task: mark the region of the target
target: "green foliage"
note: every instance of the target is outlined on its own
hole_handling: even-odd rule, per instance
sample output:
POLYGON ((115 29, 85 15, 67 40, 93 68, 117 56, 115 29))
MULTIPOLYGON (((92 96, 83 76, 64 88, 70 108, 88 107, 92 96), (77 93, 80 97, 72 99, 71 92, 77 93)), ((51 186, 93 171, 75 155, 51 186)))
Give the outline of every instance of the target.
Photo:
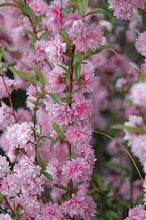
POLYGON ((79 62, 76 62, 74 66, 75 74, 75 79, 78 81, 80 77, 81 67, 82 62, 78 61, 79 62))
POLYGON ((64 134, 60 127, 57 123, 56 124, 54 121, 53 126, 54 129, 61 139, 65 138, 64 137, 64 134))
POLYGON ((86 60, 92 56, 100 53, 105 50, 110 49, 114 48, 113 47, 112 45, 104 45, 102 46, 101 46, 95 50, 90 50, 85 53, 79 52, 75 54, 74 59, 74 63, 77 63, 75 62, 86 60))
POLYGON ((45 30, 41 35, 39 39, 42 40, 40 39, 45 39, 47 37, 51 34, 51 32, 47 30, 45 30))
POLYGON ((146 130, 141 129, 136 127, 132 127, 127 125, 117 124, 118 125, 114 125, 113 124, 112 129, 119 130, 125 130, 136 133, 137 134, 142 134, 142 135, 146 134, 146 130))
POLYGON ((139 78, 139 81, 145 83, 146 81, 146 74, 141 74, 139 78))
POLYGON ((63 29, 62 28, 59 32, 59 33, 66 43, 68 47, 69 46, 71 45, 71 41, 67 32, 63 29))
POLYGON ((61 104, 62 100, 61 99, 58 95, 59 94, 53 93, 48 93, 51 98, 52 98, 55 103, 60 104, 61 104))
POLYGON ((34 64, 34 68, 33 68, 35 73, 36 73, 38 79, 37 79, 40 83, 40 85, 43 89, 45 86, 46 80, 41 70, 35 65, 34 64))
POLYGON ((52 182, 53 180, 53 179, 52 175, 46 172, 43 172, 43 174, 48 180, 52 182))
POLYGON ((72 1, 74 5, 82 16, 83 16, 87 13, 86 12, 88 5, 88 0, 72 0, 72 1))
POLYGON ((45 160, 41 154, 39 152, 38 156, 38 160, 39 164, 41 166, 41 170, 43 173, 46 169, 46 164, 45 160))
POLYGON ((1 5, 0 3, 0 7, 16 7, 16 5, 12 3, 2 3, 1 5))

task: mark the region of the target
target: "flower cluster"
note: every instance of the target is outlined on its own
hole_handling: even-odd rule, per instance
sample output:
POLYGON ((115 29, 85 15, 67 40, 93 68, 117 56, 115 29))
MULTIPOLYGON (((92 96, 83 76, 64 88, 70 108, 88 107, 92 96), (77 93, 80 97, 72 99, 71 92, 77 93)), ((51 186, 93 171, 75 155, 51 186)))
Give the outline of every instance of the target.
MULTIPOLYGON (((88 220, 96 218, 103 214, 105 219, 113 217, 114 220, 119 213, 119 208, 115 212, 109 207, 113 204, 110 196, 118 195, 120 200, 125 199, 127 204, 128 199, 136 199, 142 186, 140 180, 129 178, 129 164, 126 157, 117 146, 122 139, 126 142, 134 156, 138 158, 146 174, 146 126, 145 122, 146 96, 146 32, 139 28, 143 22, 139 12, 145 13, 145 0, 107 0, 108 6, 101 1, 56 0, 49 1, 43 0, 2 0, 0 4, 0 147, 3 152, 3 156, 0 155, 0 220, 10 220, 14 219, 29 220, 43 220, 47 219, 60 220, 77 220, 81 219, 88 220), (124 138, 120 136, 110 142, 106 153, 110 165, 115 166, 114 173, 101 172, 105 178, 103 188, 98 177, 93 180, 93 170, 96 161, 95 152, 99 159, 103 156, 98 150, 103 147, 103 140, 92 139, 94 129, 105 129, 120 120, 125 121, 124 125, 116 126, 124 129, 124 138), (142 61, 140 65, 131 58, 119 39, 121 36, 124 40, 126 45, 135 45, 132 52, 140 55, 142 61), (114 21, 111 10, 117 19, 130 20, 129 25, 114 21), (16 97, 18 93, 23 94, 23 99, 16 97), (125 116, 120 112, 126 107, 125 116), (107 196, 107 203, 100 202, 107 196), (99 147, 93 148, 97 141, 99 147), (105 211, 106 204, 110 210, 105 211), (107 191, 102 189, 107 186, 107 191), (23 104, 17 106, 18 102, 23 104), (109 182, 114 184, 113 188, 109 182)), ((143 204, 129 210, 129 216, 126 220, 145 220, 146 214, 143 204)), ((144 181, 144 194, 146 187, 144 181)), ((101 175, 95 171, 95 175, 101 175)), ((104 132, 94 132, 100 134, 104 132)))

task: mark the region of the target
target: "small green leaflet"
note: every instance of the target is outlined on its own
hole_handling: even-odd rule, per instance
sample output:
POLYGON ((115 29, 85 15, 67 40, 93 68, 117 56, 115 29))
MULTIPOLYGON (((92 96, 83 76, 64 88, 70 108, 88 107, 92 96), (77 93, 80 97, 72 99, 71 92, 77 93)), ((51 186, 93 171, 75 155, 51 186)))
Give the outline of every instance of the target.
POLYGON ((36 74, 38 75, 40 84, 43 86, 41 87, 45 87, 45 78, 41 70, 35 65, 34 64, 34 68, 33 68, 36 74))
POLYGON ((52 99, 53 99, 55 103, 60 104, 62 103, 60 102, 62 102, 60 97, 55 93, 48 93, 52 99))
POLYGON ((68 33, 63 29, 62 28, 59 32, 59 33, 65 41, 67 44, 68 45, 72 44, 71 43, 68 33))
POLYGON ((92 11, 86 14, 84 17, 92 15, 98 14, 101 13, 99 14, 104 13, 104 10, 100 8, 97 9, 92 11))
POLYGON ((80 79, 81 65, 82 62, 78 61, 79 62, 76 62, 74 66, 75 74, 75 79, 78 81, 80 79))
POLYGON ((61 129, 59 125, 58 124, 54 122, 53 125, 53 127, 54 129, 61 139, 65 138, 64 137, 64 134, 61 129))
POLYGON ((139 78, 140 83, 141 82, 144 82, 145 84, 146 80, 146 74, 141 74, 139 78))
POLYGON ((41 167, 42 171, 45 171, 46 169, 46 164, 44 159, 42 155, 39 153, 38 156, 38 160, 39 164, 41 167))
POLYGON ((41 35, 39 39, 40 39, 40 40, 45 38, 49 36, 51 32, 47 30, 45 31, 41 34, 41 35))
POLYGON ((8 6, 13 7, 11 6, 16 7, 17 7, 15 4, 11 3, 2 3, 1 5, 0 3, 0 7, 6 7, 8 6))
POLYGON ((74 4, 82 16, 83 16, 87 13, 86 12, 88 5, 88 0, 72 0, 74 4))
POLYGON ((30 78, 22 72, 18 70, 13 67, 9 67, 10 71, 14 74, 18 75, 24 80, 29 82, 30 80, 30 78))
POLYGON ((43 174, 48 180, 52 182, 53 180, 53 179, 52 175, 46 172, 43 172, 43 174))
POLYGON ((113 124, 112 129, 119 130, 125 130, 137 133, 138 134, 142 134, 142 135, 146 134, 146 130, 141 129, 136 127, 132 127, 127 125, 117 124, 118 125, 114 125, 113 124))

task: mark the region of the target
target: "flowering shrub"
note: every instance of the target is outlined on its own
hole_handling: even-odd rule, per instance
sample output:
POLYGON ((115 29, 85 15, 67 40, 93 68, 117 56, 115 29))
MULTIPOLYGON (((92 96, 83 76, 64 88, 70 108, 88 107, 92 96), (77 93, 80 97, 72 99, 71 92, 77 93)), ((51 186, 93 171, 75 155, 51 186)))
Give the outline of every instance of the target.
POLYGON ((146 32, 143 28, 146 0, 111 0, 107 1, 69 0, 56 0, 52 1, 38 0, 1 0, 0 5, 0 96, 1 103, 0 112, 0 123, 1 127, 0 146, 2 153, 0 157, 0 220, 44 220, 48 219, 59 220, 77 220, 81 219, 90 220, 114 220, 118 219, 133 220, 146 220, 146 212, 144 206, 146 200, 144 174, 146 170, 146 63, 146 32), (114 136, 116 131, 116 137, 112 138, 109 134, 109 128, 114 136), (104 137, 110 138, 109 143, 105 142, 104 137), (126 218, 130 206, 129 214, 126 218))

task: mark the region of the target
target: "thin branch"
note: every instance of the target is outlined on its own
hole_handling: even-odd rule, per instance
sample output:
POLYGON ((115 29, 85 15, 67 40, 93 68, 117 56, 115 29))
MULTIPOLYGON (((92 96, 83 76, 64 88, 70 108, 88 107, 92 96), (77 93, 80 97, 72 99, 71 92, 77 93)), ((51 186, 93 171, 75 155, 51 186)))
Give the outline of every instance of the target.
MULTIPOLYGON (((144 181, 144 180, 138 167, 137 166, 135 161, 130 153, 126 148, 124 145, 117 141, 117 144, 122 147, 125 152, 127 153, 133 164, 136 169, 139 176, 142 181, 144 181)), ((115 139, 111 136, 103 132, 99 131, 94 131, 94 133, 100 134, 110 139, 110 140, 114 140, 115 139)))

